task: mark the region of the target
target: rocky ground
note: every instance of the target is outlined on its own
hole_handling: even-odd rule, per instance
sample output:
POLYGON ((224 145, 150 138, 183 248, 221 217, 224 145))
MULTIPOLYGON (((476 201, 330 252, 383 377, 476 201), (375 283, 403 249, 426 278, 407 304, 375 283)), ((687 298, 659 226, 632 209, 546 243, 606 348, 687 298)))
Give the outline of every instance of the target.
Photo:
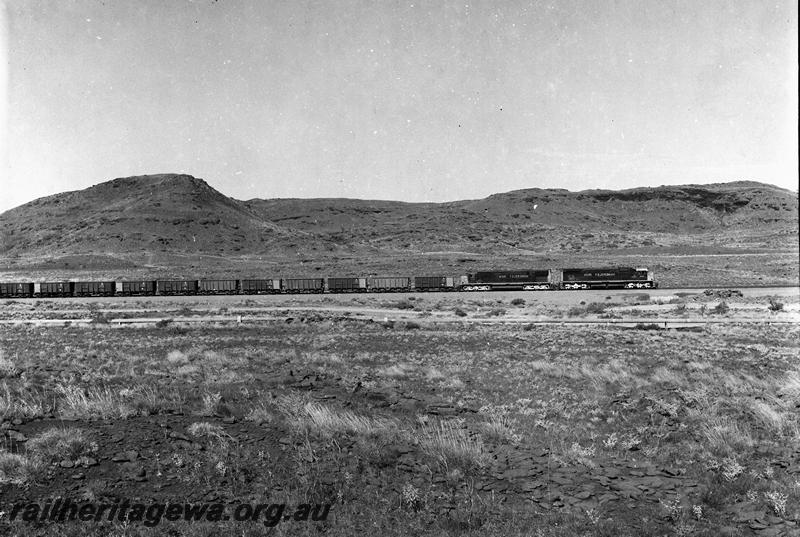
POLYGON ((314 318, 323 313, 330 318, 400 322, 424 321, 428 323, 528 323, 581 322, 634 324, 638 322, 699 323, 726 323, 740 321, 800 322, 800 289, 788 287, 742 289, 686 289, 507 292, 375 293, 283 295, 243 295, 69 298, 4 300, 0 312, 0 324, 142 324, 159 322, 194 323, 203 322, 244 323, 293 318, 314 318))
MULTIPOLYGON (((437 322, 424 315, 413 320, 356 318, 321 311, 287 315, 277 311, 269 321, 119 326, 103 322, 63 327, 7 326, 0 328, 0 414, 3 437, 0 456, 0 531, 7 534, 213 535, 221 531, 247 534, 374 533, 405 535, 411 533, 497 535, 797 535, 800 530, 800 372, 797 368, 798 332, 796 324, 756 324, 746 306, 758 305, 762 322, 792 317, 796 299, 788 300, 782 311, 770 311, 769 299, 700 295, 711 314, 729 320, 688 330, 660 330, 644 323, 634 327, 437 322), (124 500, 149 502, 331 504, 326 521, 282 522, 272 529, 250 522, 163 522, 153 529, 140 523, 34 523, 8 517, 14 504, 31 501, 44 503, 57 497, 108 503, 124 500), (711 313, 724 300, 733 307, 725 312, 711 313)), ((536 306, 507 302, 479 305, 454 299, 469 319, 502 308, 493 319, 536 306)), ((563 310, 563 318, 598 318, 609 313, 590 303, 563 310)))

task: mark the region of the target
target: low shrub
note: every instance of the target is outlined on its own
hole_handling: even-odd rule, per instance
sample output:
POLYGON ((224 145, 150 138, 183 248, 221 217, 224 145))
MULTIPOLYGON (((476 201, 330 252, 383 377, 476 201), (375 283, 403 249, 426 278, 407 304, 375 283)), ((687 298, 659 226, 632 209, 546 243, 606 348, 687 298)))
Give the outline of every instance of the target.
POLYGON ((252 407, 245 417, 245 420, 254 422, 258 424, 270 424, 275 420, 274 409, 262 401, 252 407))
POLYGON ((582 307, 579 307, 575 306, 577 307, 572 307, 568 310, 567 315, 570 317, 574 317, 583 315, 586 313, 586 309, 582 307))
POLYGON ((634 329, 639 330, 662 330, 662 327, 657 324, 653 323, 637 323, 634 328, 634 329))
POLYGON ((98 311, 94 311, 91 315, 91 324, 109 324, 110 320, 111 320, 111 316, 106 313, 98 311))
POLYGON ((771 311, 775 312, 782 311, 784 307, 784 304, 780 302, 773 298, 769 298, 769 304, 768 309, 771 311))
POLYGON ((605 312, 608 306, 607 304, 596 302, 592 302, 586 306, 586 312, 592 314, 599 314, 605 312))
POLYGON ((19 372, 14 362, 5 358, 1 350, 0 353, 0 377, 12 377, 17 376, 18 372, 19 372))
POLYGON ((729 312, 730 308, 726 302, 724 301, 723 301, 713 308, 712 313, 717 314, 725 314, 729 312))
POLYGON ((218 440, 221 440, 227 436, 224 430, 221 426, 206 422, 194 422, 187 428, 187 432, 191 435, 197 437, 206 437, 218 440))

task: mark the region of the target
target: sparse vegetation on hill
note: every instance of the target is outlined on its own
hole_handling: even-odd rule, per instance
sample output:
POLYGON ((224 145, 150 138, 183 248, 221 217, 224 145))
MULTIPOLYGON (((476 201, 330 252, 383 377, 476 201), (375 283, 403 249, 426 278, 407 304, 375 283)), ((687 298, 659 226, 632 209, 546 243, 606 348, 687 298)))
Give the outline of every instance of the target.
MULTIPOLYGON (((529 189, 493 195, 485 199, 444 203, 413 203, 343 199, 283 199, 238 201, 219 193, 204 181, 188 175, 164 174, 117 179, 83 190, 42 198, 0 214, 0 257, 3 269, 80 270, 128 269, 146 266, 213 271, 215 267, 246 265, 263 269, 293 266, 296 272, 314 273, 333 262, 347 266, 347 259, 392 259, 400 255, 407 265, 416 263, 431 270, 443 265, 469 267, 486 255, 509 257, 539 256, 538 260, 599 256, 698 255, 796 251, 798 201, 796 193, 765 184, 751 182, 642 188, 620 191, 583 191, 529 189)), ((736 265, 727 262, 720 269, 736 277, 736 265)))

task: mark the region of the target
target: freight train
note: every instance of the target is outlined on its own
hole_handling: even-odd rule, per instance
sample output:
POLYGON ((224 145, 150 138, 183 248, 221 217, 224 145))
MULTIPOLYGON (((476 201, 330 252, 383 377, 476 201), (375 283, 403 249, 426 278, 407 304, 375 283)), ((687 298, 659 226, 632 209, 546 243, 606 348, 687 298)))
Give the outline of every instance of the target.
POLYGON ((88 281, 26 282, 0 283, 0 298, 63 297, 186 295, 240 295, 308 293, 359 293, 370 292, 483 291, 511 290, 530 291, 553 290, 624 289, 650 289, 658 286, 651 271, 646 268, 615 267, 611 268, 533 269, 476 272, 458 277, 442 276, 398 276, 238 279, 142 280, 114 281, 88 281))

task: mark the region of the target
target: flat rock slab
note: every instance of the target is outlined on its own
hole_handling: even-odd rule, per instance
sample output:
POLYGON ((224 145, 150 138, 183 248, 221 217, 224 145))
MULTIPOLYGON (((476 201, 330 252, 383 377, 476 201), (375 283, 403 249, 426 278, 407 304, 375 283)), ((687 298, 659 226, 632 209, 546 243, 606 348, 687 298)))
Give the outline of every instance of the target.
POLYGON ((139 456, 138 451, 134 450, 128 450, 130 451, 121 452, 116 454, 111 458, 112 462, 132 462, 136 460, 139 456))
POLYGON ((532 465, 524 467, 510 469, 498 475, 498 478, 505 479, 522 479, 537 476, 543 473, 544 469, 536 465, 532 465))
POLYGON ((552 474, 548 477, 550 481, 561 485, 571 485, 575 484, 575 480, 572 478, 562 474, 552 474))

